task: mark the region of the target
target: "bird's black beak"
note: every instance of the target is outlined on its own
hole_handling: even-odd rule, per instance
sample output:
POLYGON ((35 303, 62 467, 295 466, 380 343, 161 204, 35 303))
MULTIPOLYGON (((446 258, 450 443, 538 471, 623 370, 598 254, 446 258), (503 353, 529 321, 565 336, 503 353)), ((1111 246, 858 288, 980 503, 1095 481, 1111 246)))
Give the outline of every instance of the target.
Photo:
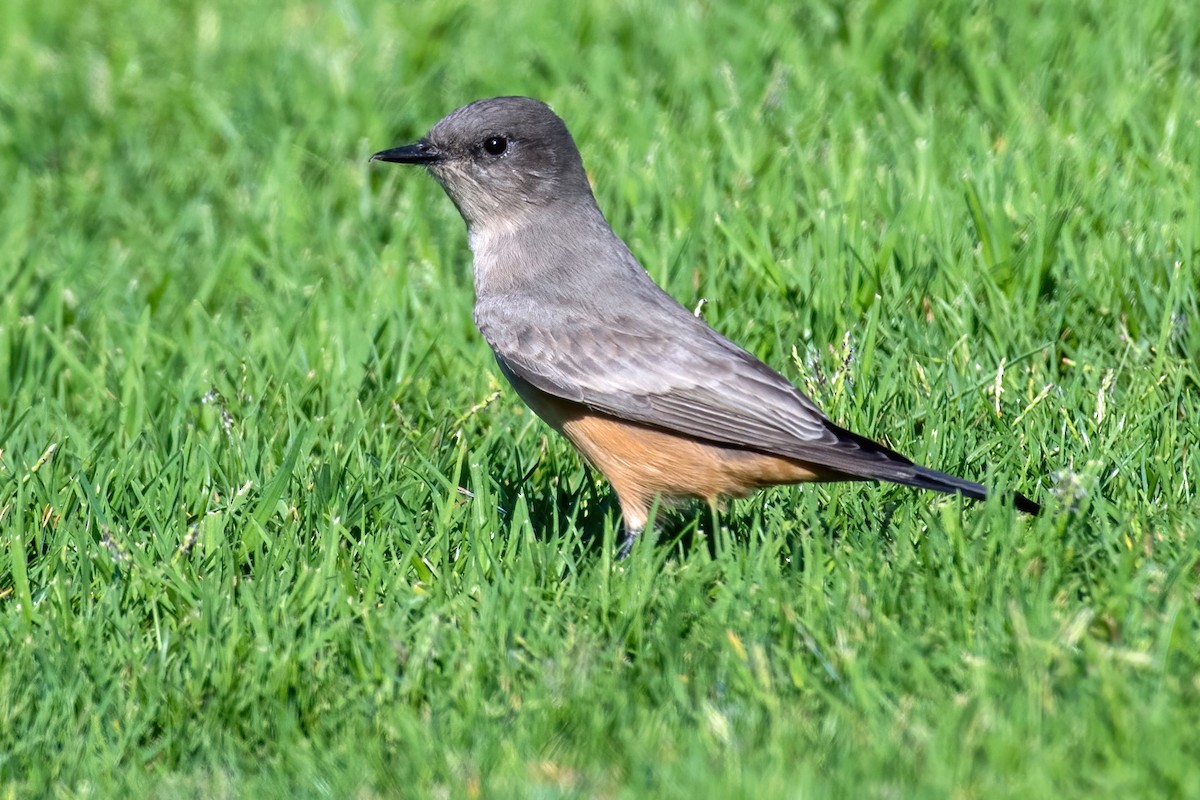
POLYGON ((427 165, 438 162, 443 157, 440 150, 429 142, 423 139, 415 144, 394 148, 378 152, 371 156, 370 161, 381 161, 393 163, 427 165))

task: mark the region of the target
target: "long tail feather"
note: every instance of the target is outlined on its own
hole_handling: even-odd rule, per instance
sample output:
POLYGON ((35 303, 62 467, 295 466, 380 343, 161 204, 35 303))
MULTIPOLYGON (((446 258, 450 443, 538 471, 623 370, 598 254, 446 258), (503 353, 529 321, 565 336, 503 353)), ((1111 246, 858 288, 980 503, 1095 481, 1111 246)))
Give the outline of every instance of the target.
MULTIPOLYGON (((880 480, 950 494, 958 493, 970 498, 983 500, 993 493, 983 485, 942 472, 915 464, 909 459, 885 446, 828 422, 827 426, 847 442, 860 449, 862 457, 855 463, 844 462, 838 466, 853 476, 870 480, 880 480)), ((1011 499, 1016 508, 1023 512, 1035 515, 1041 513, 1041 506, 1018 492, 1012 492, 1011 499)))

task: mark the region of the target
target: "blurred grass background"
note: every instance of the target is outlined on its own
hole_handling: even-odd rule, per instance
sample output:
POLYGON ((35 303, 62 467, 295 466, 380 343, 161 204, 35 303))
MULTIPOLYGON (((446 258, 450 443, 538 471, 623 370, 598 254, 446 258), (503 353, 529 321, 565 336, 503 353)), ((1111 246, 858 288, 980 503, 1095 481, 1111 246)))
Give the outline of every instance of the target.
POLYGON ((1196 263, 1200 233, 1200 7, 1166 0, 1069 2, 641 3, 277 3, 9 0, 0 29, 0 719, 0 795, 27 796, 1200 796, 1200 631, 1196 494, 1200 335, 1196 263), (504 387, 471 318, 470 258, 461 221, 436 184, 415 172, 366 163, 370 152, 414 139, 455 106, 501 93, 546 99, 572 127, 608 219, 670 293, 796 381, 837 421, 943 470, 1023 491, 1047 503, 1043 518, 892 487, 842 485, 775 490, 732 505, 724 514, 681 513, 619 566, 611 558, 620 521, 608 489, 504 387))

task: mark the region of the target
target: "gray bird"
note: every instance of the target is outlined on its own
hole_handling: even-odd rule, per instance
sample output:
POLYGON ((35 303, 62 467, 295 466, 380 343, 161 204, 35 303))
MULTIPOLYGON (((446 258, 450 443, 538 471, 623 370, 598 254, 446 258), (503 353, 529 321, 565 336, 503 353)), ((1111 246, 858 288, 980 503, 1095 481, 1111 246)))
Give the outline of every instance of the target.
MULTIPOLYGON (((626 555, 656 502, 695 498, 712 502, 772 485, 813 481, 885 481, 983 500, 988 492, 982 485, 915 464, 888 448, 834 424, 788 380, 692 314, 657 285, 607 223, 593 196, 580 154, 564 122, 544 103, 521 96, 476 101, 449 114, 417 143, 376 153, 372 160, 425 166, 445 190, 465 220, 474 257, 475 320, 506 378, 535 413, 570 440, 588 462, 603 473, 616 490, 627 530, 621 553, 626 555)), ((1039 505, 1016 492, 1012 500, 1021 511, 1039 513, 1039 505)))

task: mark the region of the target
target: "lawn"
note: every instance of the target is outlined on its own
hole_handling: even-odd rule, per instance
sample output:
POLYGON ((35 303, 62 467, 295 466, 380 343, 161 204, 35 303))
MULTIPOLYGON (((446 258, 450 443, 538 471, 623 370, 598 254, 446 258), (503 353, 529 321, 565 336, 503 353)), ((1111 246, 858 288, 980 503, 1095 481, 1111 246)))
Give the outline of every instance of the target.
POLYGON ((968 2, 719 3, 282 3, 8 0, 0 27, 0 797, 1200 797, 1200 76, 1200 5, 1159 0, 968 2), (666 290, 807 390, 834 420, 937 468, 1030 495, 1047 506, 1043 516, 893 486, 842 484, 776 489, 726 506, 671 513, 619 563, 620 516, 610 489, 507 388, 473 323, 470 259, 463 223, 438 185, 415 169, 367 163, 371 152, 414 140, 453 107, 499 93, 544 98, 572 127, 607 218, 666 290))

